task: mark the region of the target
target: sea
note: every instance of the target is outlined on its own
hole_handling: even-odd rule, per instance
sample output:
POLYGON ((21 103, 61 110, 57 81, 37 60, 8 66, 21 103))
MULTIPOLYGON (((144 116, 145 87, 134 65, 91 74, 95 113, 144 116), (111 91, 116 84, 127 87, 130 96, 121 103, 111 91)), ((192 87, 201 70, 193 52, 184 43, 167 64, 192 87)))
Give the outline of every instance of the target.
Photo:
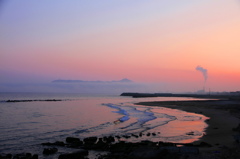
MULTIPOLYGON (((170 108, 136 105, 134 103, 150 101, 171 101, 194 100, 200 100, 192 98, 161 97, 141 98, 124 97, 119 95, 97 94, 58 93, 0 93, 0 154, 5 154, 9 153, 14 154, 29 152, 39 154, 39 158, 48 158, 41 155, 43 148, 42 143, 60 141, 65 141, 66 137, 77 137, 81 139, 94 136, 98 137, 111 136, 120 136, 144 134, 141 138, 132 137, 127 139, 123 137, 119 139, 128 142, 138 142, 143 140, 168 142, 177 143, 190 143, 199 140, 204 134, 207 127, 206 121, 207 117, 201 114, 192 113, 170 108), (22 102, 6 102, 9 100, 19 100, 22 102)), ((71 150, 59 149, 60 154, 71 150)))

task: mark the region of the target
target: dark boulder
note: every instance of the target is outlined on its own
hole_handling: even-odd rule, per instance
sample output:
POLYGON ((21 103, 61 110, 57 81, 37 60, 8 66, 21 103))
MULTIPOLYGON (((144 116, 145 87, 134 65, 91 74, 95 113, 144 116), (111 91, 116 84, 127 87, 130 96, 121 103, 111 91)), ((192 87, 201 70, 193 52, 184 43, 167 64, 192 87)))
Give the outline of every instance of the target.
POLYGON ((95 144, 96 143, 98 138, 96 137, 86 137, 88 138, 84 138, 84 140, 83 140, 85 144, 95 144))
POLYGON ((187 133, 185 134, 187 135, 194 135, 194 132, 192 131, 187 133))
POLYGON ((82 146, 83 146, 83 141, 79 141, 77 142, 73 142, 67 145, 67 147, 74 148, 78 148, 82 146))
POLYGON ((129 154, 130 157, 135 158, 147 159, 152 158, 150 159, 155 158, 159 158, 161 151, 158 149, 154 149, 150 147, 140 147, 138 148, 137 148, 131 152, 129 154))
POLYGON ((199 145, 199 147, 212 147, 212 145, 208 143, 204 142, 201 142, 199 145))
POLYGON ((87 156, 88 155, 88 151, 86 150, 80 150, 72 153, 68 153, 59 155, 58 159, 84 159, 86 155, 87 156))
POLYGON ((79 138, 71 137, 67 137, 66 140, 67 143, 80 142, 80 139, 79 138))
POLYGON ((114 136, 118 139, 122 138, 119 136, 118 136, 114 136))
POLYGON ((237 127, 232 129, 234 131, 240 132, 240 123, 237 127))
POLYGON ((49 155, 54 154, 59 150, 56 148, 44 148, 43 153, 45 155, 49 155))
POLYGON ((13 159, 34 159, 31 157, 33 157, 31 153, 20 153, 22 154, 17 154, 13 156, 13 159))
POLYGON ((131 137, 132 136, 125 135, 121 136, 127 139, 131 137))
POLYGON ((11 159, 12 158, 12 154, 5 154, 7 155, 3 154, 5 155, 1 154, 3 155, 0 154, 0 159, 11 159))
POLYGON ((98 142, 95 144, 95 149, 100 150, 108 150, 109 146, 109 144, 105 142, 104 143, 102 138, 99 138, 98 142))
POLYGON ((38 159, 38 155, 36 154, 34 154, 31 159, 38 159))
POLYGON ((133 137, 138 138, 140 136, 133 134, 131 134, 133 137))
POLYGON ((115 142, 115 138, 111 136, 107 137, 103 137, 103 139, 106 143, 110 143, 115 142))

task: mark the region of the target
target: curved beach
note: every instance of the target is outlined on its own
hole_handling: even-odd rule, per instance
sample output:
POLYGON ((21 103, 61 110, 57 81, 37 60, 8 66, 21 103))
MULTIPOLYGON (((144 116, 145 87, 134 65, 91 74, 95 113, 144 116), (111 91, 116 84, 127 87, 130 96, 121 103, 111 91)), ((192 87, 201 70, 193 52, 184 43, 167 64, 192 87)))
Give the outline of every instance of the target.
POLYGON ((236 138, 239 134, 239 132, 233 130, 237 128, 240 121, 240 101, 234 100, 210 100, 208 101, 182 101, 152 102, 141 102, 136 104, 140 105, 151 106, 165 107, 175 109, 179 109, 184 111, 202 114, 210 118, 209 120, 205 120, 208 126, 203 137, 198 141, 197 141, 192 144, 198 144, 202 142, 208 143, 212 147, 203 147, 199 148, 200 152, 203 153, 216 152, 220 153, 226 149, 234 149, 238 148, 237 145, 236 138))

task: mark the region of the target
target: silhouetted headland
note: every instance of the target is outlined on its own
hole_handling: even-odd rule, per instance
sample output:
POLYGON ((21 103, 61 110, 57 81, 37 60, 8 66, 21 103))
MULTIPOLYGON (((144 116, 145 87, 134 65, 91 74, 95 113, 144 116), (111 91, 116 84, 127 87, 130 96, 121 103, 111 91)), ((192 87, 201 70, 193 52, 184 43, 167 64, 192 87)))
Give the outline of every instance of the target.
POLYGON ((166 93, 139 93, 125 92, 120 95, 122 96, 129 96, 135 98, 153 97, 186 97, 197 98, 214 99, 223 99, 236 100, 240 100, 240 95, 236 94, 237 95, 230 94, 232 93, 226 94, 182 94, 166 93))

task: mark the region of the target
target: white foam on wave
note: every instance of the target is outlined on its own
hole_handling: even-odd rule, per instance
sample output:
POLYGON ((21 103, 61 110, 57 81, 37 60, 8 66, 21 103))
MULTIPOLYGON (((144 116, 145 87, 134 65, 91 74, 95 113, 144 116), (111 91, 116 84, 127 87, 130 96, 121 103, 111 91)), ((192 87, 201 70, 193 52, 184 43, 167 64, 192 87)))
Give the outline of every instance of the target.
POLYGON ((108 103, 110 104, 102 104, 111 108, 117 109, 119 111, 113 111, 114 113, 118 113, 123 115, 125 115, 118 120, 121 122, 122 122, 126 121, 130 119, 129 116, 128 112, 125 110, 119 107, 118 105, 112 104, 108 103))

